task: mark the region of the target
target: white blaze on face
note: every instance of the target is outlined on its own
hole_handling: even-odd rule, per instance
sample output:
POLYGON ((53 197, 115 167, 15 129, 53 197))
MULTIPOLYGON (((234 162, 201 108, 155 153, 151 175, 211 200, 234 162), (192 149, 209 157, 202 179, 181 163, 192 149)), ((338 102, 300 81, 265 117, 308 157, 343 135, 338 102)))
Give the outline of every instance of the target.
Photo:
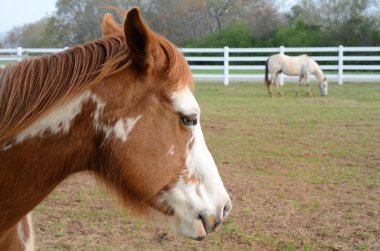
POLYGON ((206 145, 199 121, 200 115, 200 109, 190 89, 187 87, 172 94, 173 107, 176 111, 186 115, 196 115, 198 119, 198 123, 190 127, 192 131, 192 137, 188 143, 188 148, 185 166, 185 173, 186 177, 181 176, 174 188, 163 193, 163 199, 165 199, 175 212, 174 219, 174 226, 178 232, 186 236, 194 238, 206 235, 201 221, 197 218, 200 211, 206 209, 218 217, 222 217, 222 213, 224 205, 229 198, 221 179, 214 161, 206 145), (188 177, 197 177, 197 179, 188 179, 188 177))

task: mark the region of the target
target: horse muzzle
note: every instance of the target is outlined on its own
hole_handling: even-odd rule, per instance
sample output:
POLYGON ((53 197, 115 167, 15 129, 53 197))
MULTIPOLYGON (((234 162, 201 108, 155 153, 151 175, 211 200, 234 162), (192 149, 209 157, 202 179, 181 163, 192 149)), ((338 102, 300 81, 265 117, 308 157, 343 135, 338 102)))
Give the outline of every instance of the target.
POLYGON ((211 233, 215 231, 222 223, 225 220, 232 209, 232 205, 231 201, 227 201, 222 211, 217 214, 213 214, 209 209, 204 209, 199 212, 198 215, 197 219, 201 221, 205 232, 205 235, 194 238, 197 240, 203 240, 206 235, 211 233))
POLYGON ((327 96, 328 91, 327 86, 322 87, 320 88, 320 92, 321 96, 327 96))

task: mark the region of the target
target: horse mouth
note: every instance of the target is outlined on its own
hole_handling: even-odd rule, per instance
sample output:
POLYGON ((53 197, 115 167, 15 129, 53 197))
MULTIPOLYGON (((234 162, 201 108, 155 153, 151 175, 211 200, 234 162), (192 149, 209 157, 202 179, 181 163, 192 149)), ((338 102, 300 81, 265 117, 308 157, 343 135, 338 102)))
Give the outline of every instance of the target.
POLYGON ((151 207, 156 210, 160 212, 165 215, 169 216, 173 216, 175 213, 174 211, 165 200, 161 199, 159 199, 159 200, 151 204, 151 207))

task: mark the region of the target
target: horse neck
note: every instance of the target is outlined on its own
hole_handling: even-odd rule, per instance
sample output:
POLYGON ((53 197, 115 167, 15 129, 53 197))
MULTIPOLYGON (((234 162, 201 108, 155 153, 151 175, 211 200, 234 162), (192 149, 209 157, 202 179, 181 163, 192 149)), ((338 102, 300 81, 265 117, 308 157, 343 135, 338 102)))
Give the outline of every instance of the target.
MULTIPOLYGON (((36 135, 31 134, 29 137, 20 142, 13 143, 13 145, 8 145, 8 150, 1 146, 0 151, 0 236, 14 225, 38 204, 62 181, 71 174, 84 170, 89 167, 92 161, 89 156, 94 156, 95 147, 91 138, 91 131, 88 125, 91 118, 90 115, 94 109, 94 104, 89 103, 84 105, 81 110, 81 115, 72 120, 68 132, 49 133, 45 130, 36 135)), ((60 111, 54 110, 50 114, 56 114, 60 111)), ((53 130, 49 127, 50 132, 53 130)))
POLYGON ((319 81, 320 82, 322 82, 323 81, 325 77, 323 72, 322 70, 316 62, 315 65, 315 70, 313 74, 319 81))

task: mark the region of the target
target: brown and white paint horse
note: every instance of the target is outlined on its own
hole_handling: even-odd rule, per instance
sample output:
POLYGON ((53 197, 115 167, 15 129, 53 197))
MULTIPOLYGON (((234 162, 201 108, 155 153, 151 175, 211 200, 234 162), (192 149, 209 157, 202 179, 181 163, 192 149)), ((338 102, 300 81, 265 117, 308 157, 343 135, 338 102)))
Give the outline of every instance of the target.
POLYGON ((200 124, 200 109, 191 91, 193 83, 190 69, 183 56, 174 45, 148 28, 140 16, 138 9, 134 8, 127 12, 124 26, 120 28, 108 14, 103 21, 103 38, 98 40, 74 47, 61 53, 28 60, 6 67, 0 79, 0 250, 33 250, 33 235, 29 213, 37 205, 63 180, 74 173, 85 171, 94 173, 97 178, 116 191, 124 205, 139 212, 145 212, 153 209, 169 216, 174 227, 181 234, 199 241, 217 228, 226 217, 232 208, 230 199, 224 187, 213 159, 205 143, 200 124))

